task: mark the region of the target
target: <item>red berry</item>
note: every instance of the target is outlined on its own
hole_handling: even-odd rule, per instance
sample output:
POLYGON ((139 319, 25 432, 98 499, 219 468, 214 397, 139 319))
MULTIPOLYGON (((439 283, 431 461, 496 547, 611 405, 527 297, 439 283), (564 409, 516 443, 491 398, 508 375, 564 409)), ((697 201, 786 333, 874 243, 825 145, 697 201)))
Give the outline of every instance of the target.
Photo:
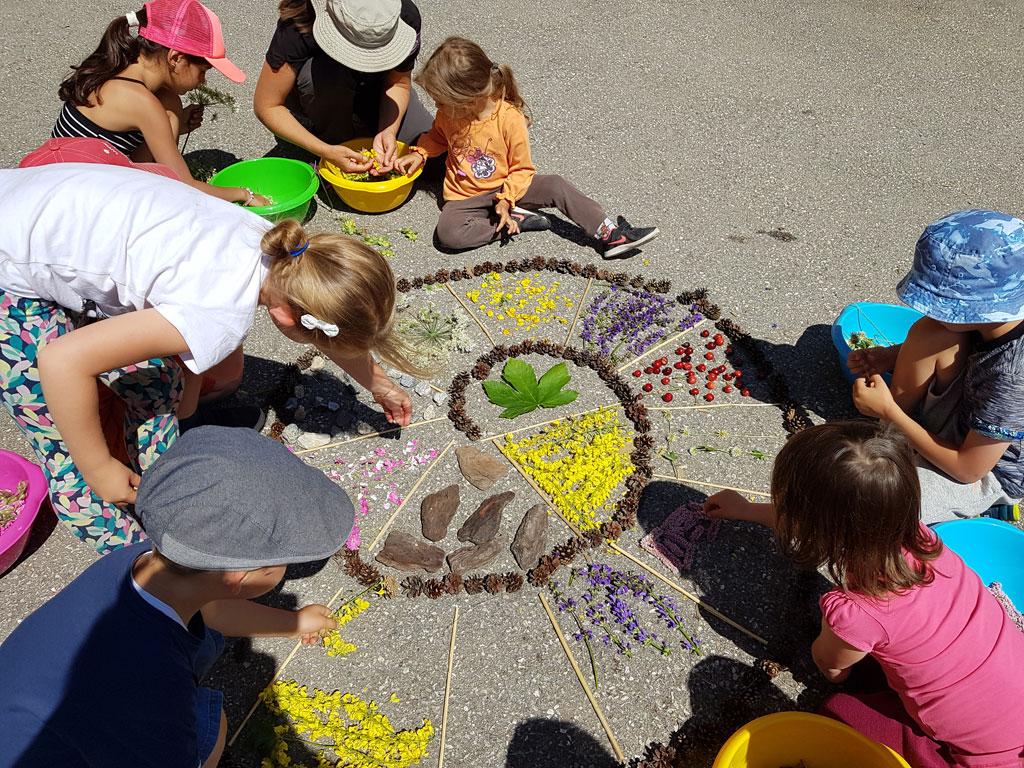
POLYGON ((693 388, 689 391, 691 395, 696 396, 700 394, 700 389, 696 388, 693 388))
POLYGON ((651 392, 654 386, 650 383, 645 383, 642 388, 644 392, 651 392))
POLYGON ((730 345, 726 347, 726 354, 732 354, 733 352, 733 347, 730 345))
POLYGON ((635 377, 640 377, 642 374, 641 370, 638 369, 633 371, 632 375, 635 377))
POLYGON ((700 332, 700 336, 704 338, 706 338, 710 336, 710 331, 707 329, 705 329, 700 332))
POLYGON ((649 366, 644 368, 644 373, 649 374, 655 373, 654 372, 654 368, 649 366))
POLYGON ((692 373, 687 376, 687 383, 688 383, 692 385, 697 383, 697 378, 695 374, 692 373))
POLYGON ((671 382, 671 378, 667 376, 661 379, 661 384, 664 385, 669 385, 671 382))
POLYGON ((683 347, 680 347, 676 348, 675 353, 677 355, 681 355, 685 354, 685 351, 683 347))
POLYGON ((735 378, 740 378, 743 374, 741 369, 733 369, 733 374, 735 378))
POLYGON ((691 356, 688 352, 688 354, 683 355, 681 359, 683 363, 689 363, 691 360, 691 356))
POLYGON ((714 359, 714 355, 712 352, 708 352, 703 356, 709 361, 714 359))
POLYGON ((733 373, 726 373, 723 375, 723 379, 728 380, 726 381, 733 379, 734 375, 733 373))
POLYGON ((706 349, 710 350, 714 350, 716 347, 715 343, 712 341, 713 342, 709 342, 705 345, 706 349))
POLYGON ((673 394, 670 392, 665 392, 662 397, 663 401, 667 402, 671 402, 673 398, 673 394))
POLYGON ((658 359, 656 365, 661 366, 663 366, 667 365, 668 361, 667 357, 663 357, 658 359))
POLYGON ((680 360, 681 361, 676 361, 673 365, 674 369, 680 370, 684 369, 684 363, 680 360))
POLYGON ((731 393, 733 391, 733 387, 730 385, 725 385, 723 388, 723 392, 727 393, 731 393))
POLYGON ((713 382, 717 380, 717 374, 713 372, 711 372, 707 377, 707 381, 713 382))
POLYGON ((720 333, 716 333, 713 338, 716 345, 720 345, 724 344, 724 336, 720 333))
POLYGON ((726 365, 722 364, 724 365, 719 365, 717 369, 719 373, 725 373, 727 369, 726 365))
POLYGON ((713 401, 714 399, 714 394, 710 392, 709 392, 704 395, 704 399, 709 402, 713 401))
POLYGON ((681 362, 681 366, 682 370, 684 370, 688 371, 692 370, 692 364, 687 360, 688 361, 683 361, 681 362))
POLYGON ((707 370, 707 366, 703 363, 701 363, 696 366, 696 370, 699 372, 704 372, 707 370))
POLYGON ((661 373, 664 377, 665 376, 671 375, 673 369, 667 366, 662 369, 661 373))
POLYGON ((714 389, 716 386, 716 382, 713 380, 711 380, 706 383, 706 387, 709 389, 714 389))
POLYGON ((750 397, 750 390, 745 388, 741 390, 741 395, 744 397, 750 397))

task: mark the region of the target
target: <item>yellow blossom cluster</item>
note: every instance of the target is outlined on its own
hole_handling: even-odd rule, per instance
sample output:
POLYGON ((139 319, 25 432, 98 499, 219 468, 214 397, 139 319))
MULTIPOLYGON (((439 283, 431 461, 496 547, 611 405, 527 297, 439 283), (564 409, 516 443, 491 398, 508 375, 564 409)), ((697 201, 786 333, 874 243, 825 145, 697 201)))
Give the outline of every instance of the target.
POLYGON ((342 605, 333 615, 338 624, 338 628, 325 635, 322 640, 328 656, 345 656, 357 650, 357 646, 343 639, 339 630, 346 624, 361 614, 370 607, 370 603, 361 597, 356 597, 342 605))
POLYGON ((277 681, 260 695, 266 707, 273 716, 287 718, 288 724, 274 727, 276 742, 271 754, 262 760, 260 768, 285 768, 296 765, 288 754, 288 742, 300 742, 308 749, 320 749, 316 768, 407 768, 419 764, 427 755, 426 748, 434 732, 430 721, 425 719, 421 728, 396 732, 387 716, 380 712, 376 702, 363 700, 350 693, 329 693, 315 688, 310 691, 294 681, 277 681))
POLYGON ((483 315, 501 324, 502 335, 510 335, 514 329, 530 330, 541 324, 555 323, 567 325, 571 320, 560 312, 571 312, 575 305, 574 300, 559 293, 560 281, 556 280, 547 285, 536 277, 509 275, 493 272, 486 275, 479 289, 468 290, 465 295, 483 315))
POLYGON ((624 425, 615 408, 604 408, 597 411, 553 422, 537 433, 518 440, 507 434, 502 449, 503 453, 518 464, 551 499, 558 511, 568 520, 582 530, 596 529, 603 521, 597 518, 601 512, 611 513, 613 505, 608 501, 615 489, 634 469, 628 454, 629 441, 624 425))

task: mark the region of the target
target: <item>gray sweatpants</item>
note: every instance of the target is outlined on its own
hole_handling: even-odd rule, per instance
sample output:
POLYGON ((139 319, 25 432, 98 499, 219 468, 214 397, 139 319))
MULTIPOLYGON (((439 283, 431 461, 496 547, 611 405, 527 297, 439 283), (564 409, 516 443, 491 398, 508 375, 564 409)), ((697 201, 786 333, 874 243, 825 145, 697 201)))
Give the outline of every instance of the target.
MULTIPOLYGON (((993 471, 974 483, 962 483, 952 478, 923 458, 917 457, 918 475, 921 487, 921 521, 928 524, 966 517, 975 517, 997 504, 1014 504, 1020 502, 1005 493, 993 471)), ((933 381, 915 419, 931 433, 954 444, 961 444, 966 435, 958 423, 958 414, 962 393, 963 374, 942 392, 935 392, 933 381)))

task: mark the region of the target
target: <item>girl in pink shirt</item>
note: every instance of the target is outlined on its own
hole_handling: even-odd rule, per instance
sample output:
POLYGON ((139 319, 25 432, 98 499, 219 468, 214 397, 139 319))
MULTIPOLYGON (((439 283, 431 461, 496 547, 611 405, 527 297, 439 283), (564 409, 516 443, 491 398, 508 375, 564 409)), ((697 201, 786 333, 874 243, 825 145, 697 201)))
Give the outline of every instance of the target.
POLYGON ((839 587, 821 597, 822 628, 811 649, 816 665, 831 682, 841 683, 849 676, 851 668, 869 654, 882 666, 890 690, 871 695, 833 694, 822 710, 903 754, 914 767, 967 766, 974 768, 1021 768, 1024 764, 1024 720, 1017 709, 1024 698, 1024 637, 972 570, 919 521, 920 489, 909 444, 902 435, 886 426, 859 421, 823 424, 794 435, 779 454, 772 473, 772 504, 753 504, 731 490, 709 497, 705 510, 714 517, 760 522, 774 529, 782 551, 798 566, 824 567, 839 587))

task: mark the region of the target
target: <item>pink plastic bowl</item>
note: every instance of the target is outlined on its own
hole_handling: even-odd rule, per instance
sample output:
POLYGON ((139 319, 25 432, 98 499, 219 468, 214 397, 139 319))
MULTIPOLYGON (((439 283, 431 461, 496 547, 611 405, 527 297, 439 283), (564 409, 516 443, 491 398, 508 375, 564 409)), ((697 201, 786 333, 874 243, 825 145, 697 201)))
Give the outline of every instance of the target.
POLYGON ((41 469, 35 464, 14 453, 0 449, 0 488, 11 490, 16 488, 19 482, 23 481, 27 482, 27 496, 22 510, 10 525, 0 532, 0 574, 6 572, 18 559, 24 550, 43 501, 48 496, 48 485, 41 469))

